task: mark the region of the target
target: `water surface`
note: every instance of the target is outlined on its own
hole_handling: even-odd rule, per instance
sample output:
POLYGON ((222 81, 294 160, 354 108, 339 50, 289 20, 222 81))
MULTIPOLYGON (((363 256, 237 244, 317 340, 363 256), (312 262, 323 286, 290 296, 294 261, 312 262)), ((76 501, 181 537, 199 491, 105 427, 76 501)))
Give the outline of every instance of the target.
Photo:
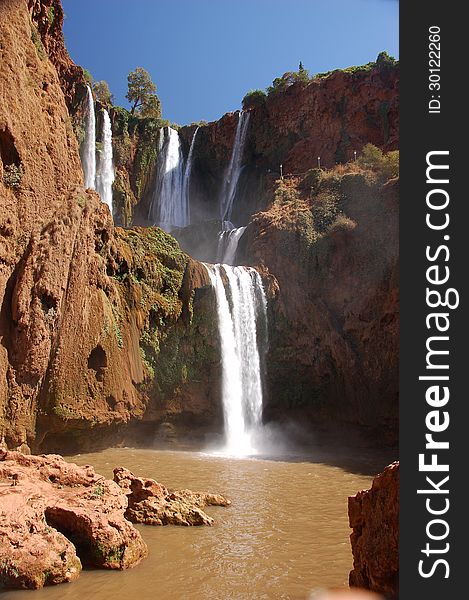
MULTIPOLYGON (((2 594, 2 600, 82 600, 86 598, 94 600, 162 599, 221 600, 306 599, 311 591, 320 587, 347 586, 349 572, 352 566, 347 513, 347 497, 370 485, 371 475, 320 462, 315 463, 299 458, 295 460, 235 459, 206 455, 202 453, 133 449, 110 449, 102 452, 75 456, 67 459, 82 465, 92 464, 98 472, 110 477, 115 466, 125 466, 136 474, 153 478, 170 487, 224 493, 233 500, 231 508, 209 507, 207 511, 215 520, 214 527, 160 527, 138 526, 150 550, 150 556, 135 568, 124 572, 104 571, 84 571, 76 582, 32 592, 15 591, 2 594)), ((370 464, 364 458, 365 472, 370 471, 370 464)))

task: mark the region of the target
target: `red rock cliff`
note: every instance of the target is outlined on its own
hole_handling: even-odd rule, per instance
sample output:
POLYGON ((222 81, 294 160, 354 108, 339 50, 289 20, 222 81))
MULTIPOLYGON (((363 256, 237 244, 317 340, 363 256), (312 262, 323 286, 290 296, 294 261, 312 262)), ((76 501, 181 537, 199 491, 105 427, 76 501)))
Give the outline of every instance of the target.
POLYGON ((398 552, 399 526, 399 463, 395 462, 390 465, 379 475, 374 479, 371 489, 360 492, 355 496, 349 498, 349 516, 350 526, 353 530, 351 537, 351 542, 354 561, 353 569, 350 574, 350 586, 364 588, 385 594, 388 598, 397 598, 398 592, 399 559, 398 552))
POLYGON ((213 301, 202 291, 195 294, 192 282, 204 287, 204 269, 181 252, 174 239, 155 229, 129 231, 115 230, 107 206, 101 203, 96 193, 84 190, 77 140, 72 129, 70 111, 82 82, 82 71, 68 58, 60 29, 63 15, 59 1, 4 0, 0 5, 0 298, 0 435, 10 448, 21 447, 75 448, 97 442, 105 445, 107 436, 136 420, 160 421, 187 412, 195 423, 198 415, 213 415, 219 409, 207 380, 217 376, 216 331, 206 336, 208 346, 194 340, 200 326, 211 332, 210 324, 199 318, 197 307, 213 301), (187 372, 203 371, 196 390, 187 385, 187 372), (90 437, 89 430, 101 432, 90 437))

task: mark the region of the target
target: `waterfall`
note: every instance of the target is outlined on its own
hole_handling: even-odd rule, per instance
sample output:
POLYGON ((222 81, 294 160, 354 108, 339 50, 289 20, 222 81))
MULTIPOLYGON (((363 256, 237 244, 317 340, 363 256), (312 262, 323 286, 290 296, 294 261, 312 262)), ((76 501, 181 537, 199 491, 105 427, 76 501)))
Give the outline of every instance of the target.
POLYGON ((182 194, 184 201, 184 205, 187 212, 186 217, 186 224, 188 225, 190 222, 190 180, 192 168, 193 155, 196 137, 199 130, 199 126, 198 125, 194 132, 191 142, 184 173, 183 186, 182 194))
POLYGON ((229 220, 231 216, 234 199, 236 195, 237 186, 241 171, 244 148, 248 128, 250 113, 242 111, 238 113, 238 122, 230 161, 222 188, 220 200, 220 220, 229 220))
POLYGON ((85 129, 85 138, 83 143, 82 158, 84 177, 84 182, 85 188, 95 189, 96 167, 96 145, 95 147, 96 132, 94 102, 91 88, 87 85, 87 109, 85 129))
POLYGON ((225 426, 225 452, 235 455, 247 455, 256 453, 254 438, 262 423, 262 389, 261 366, 262 354, 259 350, 258 335, 262 327, 266 326, 267 304, 261 278, 255 269, 248 267, 234 267, 220 264, 212 265, 205 264, 216 296, 219 332, 221 344, 222 372, 222 396, 225 426), (227 279, 226 289, 223 280, 223 273, 227 279))
POLYGON ((247 227, 243 227, 226 229, 219 232, 218 239, 217 261, 224 264, 230 265, 234 265, 239 241, 244 232, 247 227))
POLYGON ((184 164, 178 132, 174 129, 167 127, 164 132, 164 142, 158 158, 157 175, 155 189, 149 212, 149 220, 169 232, 177 227, 184 227, 189 224, 188 215, 187 197, 183 194, 184 172, 184 164))
POLYGON ((103 149, 100 155, 99 164, 99 170, 96 179, 96 188, 100 196, 102 201, 108 205, 112 215, 113 209, 112 198, 113 200, 112 186, 115 177, 114 173, 112 143, 112 131, 110 118, 107 110, 103 110, 103 126, 102 133, 103 149))

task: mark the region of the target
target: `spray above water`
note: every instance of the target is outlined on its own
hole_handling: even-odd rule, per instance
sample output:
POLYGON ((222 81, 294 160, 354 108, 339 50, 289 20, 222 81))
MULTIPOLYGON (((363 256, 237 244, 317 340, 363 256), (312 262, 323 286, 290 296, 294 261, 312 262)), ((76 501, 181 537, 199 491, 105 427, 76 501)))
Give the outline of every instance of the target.
POLYGON ((96 151, 95 146, 96 136, 95 113, 93 95, 90 87, 87 85, 87 111, 85 125, 85 138, 82 149, 82 160, 84 175, 84 182, 85 188, 95 189, 96 169, 96 151))
POLYGON ((112 186, 115 178, 113 162, 112 139, 112 134, 111 121, 107 110, 103 110, 103 124, 102 135, 103 149, 100 156, 99 165, 99 171, 96 180, 96 188, 100 196, 102 201, 108 205, 112 215, 113 213, 113 206, 112 201, 113 197, 112 186))
POLYGON ((222 188, 220 200, 220 219, 223 221, 230 220, 234 201, 236 194, 237 186, 241 171, 242 165, 242 161, 250 116, 249 112, 242 111, 238 113, 238 121, 232 153, 222 188))
POLYGON ((243 456, 256 454, 255 437, 262 425, 262 405, 263 401, 261 367, 263 355, 259 348, 259 339, 266 328, 267 312, 267 303, 260 275, 255 269, 248 267, 234 267, 226 265, 213 265, 205 264, 216 296, 222 363, 222 395, 225 429, 225 444, 222 452, 230 455, 243 456), (223 279, 224 275, 227 281, 226 288, 223 279))

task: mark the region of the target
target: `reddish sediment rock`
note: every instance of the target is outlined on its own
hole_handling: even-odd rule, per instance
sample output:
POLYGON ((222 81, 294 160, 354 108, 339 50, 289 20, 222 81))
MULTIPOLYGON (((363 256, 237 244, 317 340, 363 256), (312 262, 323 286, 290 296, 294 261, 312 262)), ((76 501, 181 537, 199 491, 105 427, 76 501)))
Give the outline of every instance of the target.
POLYGON ((172 491, 154 480, 138 477, 125 468, 120 467, 114 470, 114 481, 124 490, 128 497, 128 507, 125 514, 127 519, 134 523, 144 523, 150 525, 180 525, 185 526, 212 525, 214 520, 202 510, 207 506, 229 506, 232 502, 222 495, 188 490, 172 491))
POLYGON ((84 86, 82 69, 74 65, 64 47, 62 29, 63 12, 59 0, 5 0, 0 3, 0 277, 0 442, 11 449, 69 452, 120 443, 137 422, 146 421, 148 435, 152 437, 157 424, 171 417, 193 423, 195 416, 199 423, 219 414, 217 381, 219 368, 216 327, 208 318, 192 320, 199 308, 208 315, 211 300, 197 294, 193 286, 203 285, 204 268, 196 263, 185 278, 189 258, 181 252, 174 239, 155 229, 124 231, 114 227, 109 209, 92 190, 84 190, 78 142, 72 126, 72 112, 84 86), (186 372, 202 373, 194 387, 184 379, 186 372), (197 332, 202 325, 209 333, 204 339, 197 332), (181 366, 176 372, 173 363, 181 366))
POLYGON ((147 556, 147 548, 140 534, 124 516, 127 505, 127 496, 117 484, 95 473, 91 466, 80 467, 68 462, 58 455, 32 456, 0 449, 0 583, 9 588, 25 588, 36 589, 43 586, 72 581, 79 576, 83 564, 104 569, 124 569, 135 566, 143 558, 147 556))
POLYGON ((348 508, 350 526, 353 530, 351 537, 352 552, 354 560, 353 567, 349 577, 350 586, 364 588, 384 594, 390 598, 398 598, 398 582, 399 564, 398 547, 399 525, 399 462, 394 462, 373 480, 372 489, 359 492, 356 496, 349 497, 348 508))

